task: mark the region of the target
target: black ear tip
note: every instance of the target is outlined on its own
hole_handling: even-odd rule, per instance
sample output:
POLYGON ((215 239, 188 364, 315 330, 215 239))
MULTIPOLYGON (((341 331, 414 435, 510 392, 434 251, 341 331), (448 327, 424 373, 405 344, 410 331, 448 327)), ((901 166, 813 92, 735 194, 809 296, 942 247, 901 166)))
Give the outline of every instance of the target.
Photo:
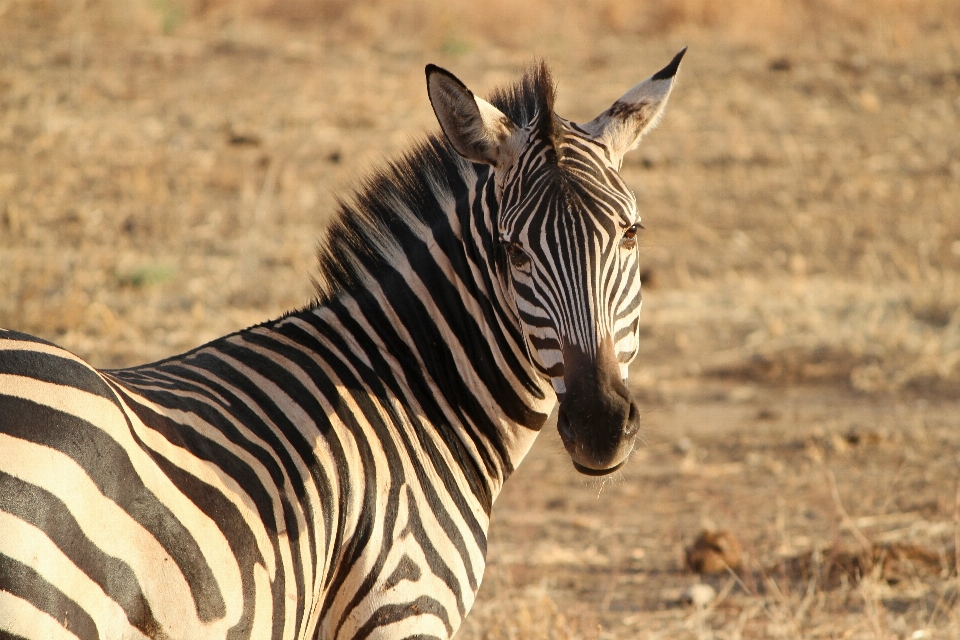
POLYGON ((652 77, 652 80, 666 80, 674 77, 678 70, 681 61, 687 51, 687 47, 685 47, 678 53, 677 53, 670 63, 652 77))
POLYGON ((433 76, 438 74, 438 78, 444 78, 452 82, 463 90, 469 93, 469 90, 463 82, 449 71, 437 65, 431 63, 426 65, 425 69, 425 73, 428 85, 429 85, 433 76))

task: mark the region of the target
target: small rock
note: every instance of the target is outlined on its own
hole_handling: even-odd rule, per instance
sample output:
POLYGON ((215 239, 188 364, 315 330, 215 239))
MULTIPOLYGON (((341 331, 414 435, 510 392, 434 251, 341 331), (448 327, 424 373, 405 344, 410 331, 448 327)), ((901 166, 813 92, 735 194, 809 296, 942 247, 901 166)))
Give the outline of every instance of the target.
POLYGON ((773 71, 782 72, 790 71, 792 68, 792 64, 789 58, 785 57, 778 57, 769 61, 768 66, 769 70, 773 71))
POLYGON ((716 597, 716 592, 714 588, 708 584, 702 583, 696 583, 687 588, 681 597, 681 602, 685 604, 691 604, 700 609, 706 608, 716 597))
POLYGON ((721 573, 727 571, 728 568, 735 569, 740 566, 742 548, 739 542, 730 532, 705 530, 697 538, 692 545, 686 551, 686 558, 688 566, 696 573, 705 574, 721 573))

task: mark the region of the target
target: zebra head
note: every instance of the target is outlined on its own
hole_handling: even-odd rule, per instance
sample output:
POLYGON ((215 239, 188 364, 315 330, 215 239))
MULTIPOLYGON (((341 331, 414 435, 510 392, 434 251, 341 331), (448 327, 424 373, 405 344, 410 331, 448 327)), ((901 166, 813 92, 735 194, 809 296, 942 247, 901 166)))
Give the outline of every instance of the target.
POLYGON ((502 248, 498 262, 526 340, 527 353, 541 377, 550 381, 559 399, 558 430, 578 472, 599 476, 619 469, 632 450, 639 425, 639 409, 626 385, 628 365, 638 353, 641 288, 636 234, 641 227, 635 196, 619 175, 622 159, 657 122, 669 96, 684 50, 664 69, 634 87, 594 120, 580 125, 556 116, 553 109, 554 88, 544 64, 529 72, 519 86, 494 94, 490 103, 477 97, 452 74, 432 65, 427 68, 428 93, 441 126, 452 147, 465 159, 492 167, 493 184, 488 186, 495 238, 502 248))

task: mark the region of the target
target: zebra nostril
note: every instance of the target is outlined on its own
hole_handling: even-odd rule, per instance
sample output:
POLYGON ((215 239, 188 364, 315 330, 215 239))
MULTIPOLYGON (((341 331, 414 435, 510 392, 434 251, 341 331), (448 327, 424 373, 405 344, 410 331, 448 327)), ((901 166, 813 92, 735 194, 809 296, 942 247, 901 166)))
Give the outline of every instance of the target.
POLYGON ((640 422, 640 413, 639 408, 636 402, 630 401, 630 407, 624 429, 624 435, 629 436, 633 435, 638 431, 640 422))
POLYGON ((573 444, 576 440, 576 435, 569 422, 566 412, 562 408, 558 412, 558 424, 557 422, 558 431, 562 439, 565 444, 573 444))

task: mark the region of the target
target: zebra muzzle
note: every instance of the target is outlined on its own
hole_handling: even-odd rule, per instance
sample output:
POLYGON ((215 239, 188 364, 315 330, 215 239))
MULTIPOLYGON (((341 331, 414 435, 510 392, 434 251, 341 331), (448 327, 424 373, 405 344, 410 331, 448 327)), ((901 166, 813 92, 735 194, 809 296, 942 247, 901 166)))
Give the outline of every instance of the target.
POLYGON ((607 475, 621 468, 633 449, 639 424, 639 410, 635 402, 631 402, 627 418, 618 426, 611 427, 603 424, 592 416, 580 424, 579 429, 566 410, 561 408, 558 413, 558 432, 576 470, 584 475, 595 476, 607 475))
POLYGON ((605 350, 601 348, 596 359, 589 358, 580 352, 567 349, 564 353, 564 362, 566 391, 560 399, 557 427, 562 441, 571 458, 575 468, 582 474, 596 476, 611 473, 621 467, 633 449, 640 422, 639 408, 619 374, 619 368, 613 356, 604 357, 605 350))

